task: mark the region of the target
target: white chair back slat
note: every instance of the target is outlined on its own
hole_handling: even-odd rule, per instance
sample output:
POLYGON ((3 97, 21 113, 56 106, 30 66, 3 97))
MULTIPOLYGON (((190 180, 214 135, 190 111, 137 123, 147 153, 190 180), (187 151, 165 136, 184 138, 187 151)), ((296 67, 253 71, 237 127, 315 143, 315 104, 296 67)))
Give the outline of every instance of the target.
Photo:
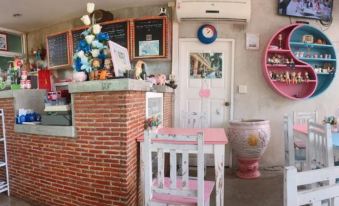
POLYGON ((184 151, 182 154, 182 188, 184 189, 188 189, 189 172, 189 156, 188 152, 184 151))
POLYGON ((188 113, 184 113, 184 128, 205 128, 206 126, 207 116, 205 112, 190 112, 188 113))
POLYGON ((172 149, 171 151, 170 149, 170 188, 172 189, 176 189, 177 185, 177 171, 176 173, 177 169, 177 165, 176 150, 172 149))
POLYGON ((339 167, 329 167, 316 170, 312 170, 300 172, 298 172, 294 166, 285 167, 284 174, 284 206, 314 205, 324 205, 325 202, 329 206, 335 206, 339 205, 339 184, 335 184, 332 180, 339 179, 339 167), (316 187, 304 187, 311 184, 316 185, 316 187), (298 191, 298 187, 300 188, 301 185, 304 189, 298 191))
POLYGON ((309 121, 314 122, 318 122, 318 111, 316 110, 312 112, 293 112, 293 125, 298 124, 307 124, 309 121))
POLYGON ((309 147, 308 152, 308 158, 307 158, 309 162, 308 168, 311 169, 317 169, 327 167, 334 166, 334 159, 333 146, 332 141, 331 126, 328 124, 323 125, 312 122, 309 122, 308 127, 308 142, 307 147, 309 147))
POLYGON ((290 116, 286 115, 284 115, 284 124, 283 124, 285 149, 285 166, 288 166, 295 165, 295 152, 294 141, 292 119, 290 116))
POLYGON ((162 148, 158 148, 157 155, 158 167, 157 178, 157 182, 158 188, 163 188, 164 186, 164 160, 165 162, 164 156, 164 152, 162 148))
POLYGON ((195 135, 167 135, 163 134, 161 135, 152 133, 146 130, 144 135, 145 143, 144 141, 145 154, 144 158, 145 176, 145 184, 149 183, 150 187, 145 186, 145 205, 151 205, 151 200, 154 192, 155 193, 185 197, 196 197, 197 199, 198 206, 204 206, 204 147, 203 134, 202 132, 195 135), (197 184, 197 189, 190 189, 188 184, 189 180, 188 172, 189 154, 193 153, 197 154, 198 176, 197 184), (157 152, 158 164, 158 169, 157 178, 154 182, 157 184, 153 184, 152 177, 152 166, 151 155, 152 151, 157 152), (169 152, 170 160, 170 170, 169 187, 167 187, 166 181, 164 175, 164 154, 169 152), (183 169, 182 183, 178 185, 177 180, 178 182, 176 167, 178 163, 183 169), (177 161, 177 154, 182 155, 182 161, 177 161))

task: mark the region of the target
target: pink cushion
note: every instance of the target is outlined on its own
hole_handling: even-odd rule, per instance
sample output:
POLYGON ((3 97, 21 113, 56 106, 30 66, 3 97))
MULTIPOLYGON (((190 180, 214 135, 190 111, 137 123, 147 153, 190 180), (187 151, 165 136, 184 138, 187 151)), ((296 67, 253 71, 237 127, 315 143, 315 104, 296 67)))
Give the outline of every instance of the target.
MULTIPOLYGON (((152 201, 156 202, 173 204, 186 205, 196 205, 197 203, 197 198, 195 197, 184 197, 180 196, 163 194, 153 193, 153 196, 152 201)), ((209 202, 210 196, 213 190, 215 183, 212 181, 204 181, 204 200, 209 202)), ((189 183, 189 189, 192 190, 197 190, 197 184, 198 184, 197 180, 190 179, 188 185, 189 183)), ((164 184, 165 188, 169 188, 170 186, 170 178, 166 177, 165 176, 164 184)), ((181 188, 181 178, 177 178, 177 188, 181 188)), ((155 179, 153 183, 154 185, 157 184, 155 179)))
POLYGON ((294 142, 294 146, 299 149, 305 149, 306 147, 306 145, 304 141, 301 140, 297 140, 294 142))

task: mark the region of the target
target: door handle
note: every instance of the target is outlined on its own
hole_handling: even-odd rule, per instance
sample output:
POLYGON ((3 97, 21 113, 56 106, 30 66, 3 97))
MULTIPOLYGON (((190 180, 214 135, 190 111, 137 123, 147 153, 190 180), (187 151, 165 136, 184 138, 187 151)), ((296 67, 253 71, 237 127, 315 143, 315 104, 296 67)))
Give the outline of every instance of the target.
POLYGON ((226 107, 230 106, 230 102, 225 102, 224 105, 226 107))

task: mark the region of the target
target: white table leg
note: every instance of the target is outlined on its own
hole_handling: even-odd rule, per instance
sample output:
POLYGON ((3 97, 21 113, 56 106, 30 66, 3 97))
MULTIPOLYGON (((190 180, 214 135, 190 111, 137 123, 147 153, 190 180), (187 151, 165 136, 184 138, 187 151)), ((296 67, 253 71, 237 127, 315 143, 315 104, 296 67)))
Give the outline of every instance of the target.
POLYGON ((140 197, 138 206, 139 205, 144 205, 144 168, 143 151, 143 147, 144 143, 142 142, 140 142, 140 178, 139 176, 140 180, 140 190, 141 194, 140 197))
POLYGON ((215 165, 216 191, 216 206, 224 206, 224 165, 225 149, 225 145, 214 145, 214 159, 215 165))

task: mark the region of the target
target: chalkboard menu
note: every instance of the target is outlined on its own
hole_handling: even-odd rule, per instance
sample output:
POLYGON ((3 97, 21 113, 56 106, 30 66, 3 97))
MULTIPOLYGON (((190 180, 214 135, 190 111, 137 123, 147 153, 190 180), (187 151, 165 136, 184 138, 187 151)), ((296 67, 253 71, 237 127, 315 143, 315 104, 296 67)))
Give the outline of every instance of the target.
POLYGON ((128 49, 129 51, 129 30, 130 32, 129 25, 129 20, 118 20, 120 21, 115 21, 109 22, 102 24, 102 28, 101 32, 105 32, 108 33, 109 37, 110 40, 128 49))
POLYGON ((167 26, 166 17, 153 17, 149 18, 136 19, 134 20, 133 35, 133 58, 149 58, 162 57, 166 57, 166 47, 167 37, 166 39, 167 26))
POLYGON ((48 65, 49 69, 54 68, 66 66, 70 64, 69 53, 69 43, 68 45, 69 32, 65 32, 61 33, 47 36, 46 45, 47 43, 47 49, 48 65))
POLYGON ((72 57, 74 53, 75 53, 78 46, 79 41, 83 38, 81 38, 81 33, 87 29, 87 27, 81 27, 83 28, 78 28, 71 31, 72 39, 71 37, 72 41, 72 50, 73 52, 72 57))

